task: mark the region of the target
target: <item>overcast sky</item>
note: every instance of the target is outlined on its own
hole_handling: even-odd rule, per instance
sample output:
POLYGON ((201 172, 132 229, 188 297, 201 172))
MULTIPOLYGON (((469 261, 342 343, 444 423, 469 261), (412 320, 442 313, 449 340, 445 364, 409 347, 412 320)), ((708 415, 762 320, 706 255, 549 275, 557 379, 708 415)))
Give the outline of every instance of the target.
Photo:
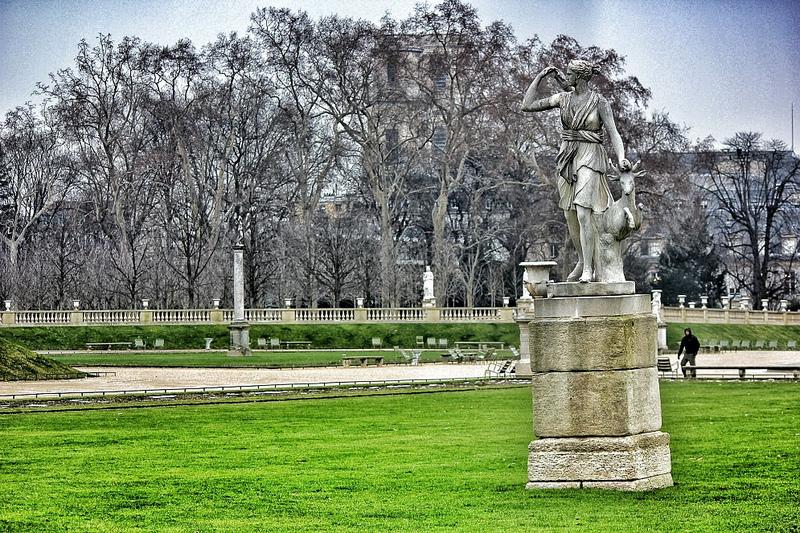
MULTIPOLYGON (((712 135, 720 141, 737 131, 750 130, 790 143, 790 106, 793 101, 796 107, 795 150, 800 144, 800 2, 790 0, 678 1, 472 0, 485 24, 498 18, 510 23, 520 41, 537 34, 546 43, 561 33, 573 36, 584 46, 594 45, 615 49, 627 58, 627 70, 654 92, 650 109, 667 110, 674 120, 691 127, 691 139, 712 135)), ((49 73, 72 64, 80 38, 93 39, 99 33, 111 33, 115 40, 130 34, 148 41, 168 44, 186 36, 199 46, 213 40, 219 32, 246 31, 250 13, 260 6, 270 5, 307 10, 314 18, 334 13, 377 21, 387 11, 397 18, 405 18, 416 2, 412 0, 261 0, 0 0, 0 114, 26 101, 38 81, 46 81, 49 73)))

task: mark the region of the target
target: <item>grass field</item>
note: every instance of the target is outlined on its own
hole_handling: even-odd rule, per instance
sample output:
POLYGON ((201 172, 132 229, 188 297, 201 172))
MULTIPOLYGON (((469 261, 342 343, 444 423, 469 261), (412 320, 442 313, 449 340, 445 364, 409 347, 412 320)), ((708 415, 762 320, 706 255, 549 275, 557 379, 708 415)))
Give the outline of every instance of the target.
MULTIPOLYGON (((286 368, 308 366, 334 366, 341 365, 342 355, 382 355, 387 363, 398 363, 403 362, 400 355, 391 351, 359 351, 355 352, 343 349, 326 351, 257 351, 247 357, 230 357, 224 352, 164 352, 158 353, 130 351, 123 351, 112 353, 83 353, 56 355, 49 356, 60 362, 75 366, 143 366, 166 367, 243 367, 286 368)), ((447 350, 424 350, 420 359, 423 362, 437 362, 442 360, 441 355, 447 350)), ((499 351, 497 357, 511 357, 510 351, 499 351)))
POLYGON ((663 382, 664 430, 671 433, 675 487, 650 493, 525 490, 527 446, 531 438, 531 400, 529 387, 446 393, 194 406, 7 415, 0 417, 0 530, 11 531, 346 531, 797 531, 800 526, 800 387, 793 383, 759 383, 663 382))

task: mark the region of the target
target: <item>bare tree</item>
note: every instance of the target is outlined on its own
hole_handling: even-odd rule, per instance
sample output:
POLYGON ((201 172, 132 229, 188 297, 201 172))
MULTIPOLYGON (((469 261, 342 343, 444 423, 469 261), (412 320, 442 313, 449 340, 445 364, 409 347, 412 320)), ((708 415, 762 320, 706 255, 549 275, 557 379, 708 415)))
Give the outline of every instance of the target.
MULTIPOLYGON (((8 254, 8 261, 11 272, 19 274, 20 249, 30 238, 36 226, 42 219, 67 192, 72 183, 73 172, 61 138, 53 128, 37 116, 32 106, 28 105, 11 110, 0 127, 0 149, 3 155, 4 178, 0 184, 5 201, 0 218, 0 238, 8 254)), ((10 288, 10 298, 16 300, 19 295, 14 284, 10 288)))
POLYGON ((51 75, 49 84, 40 84, 40 91, 49 98, 51 107, 62 125, 66 140, 79 158, 78 172, 81 186, 91 195, 96 219, 102 226, 114 248, 109 257, 110 264, 121 287, 108 287, 122 296, 128 305, 134 305, 140 295, 150 256, 150 242, 146 239, 150 214, 154 206, 152 199, 153 176, 145 160, 149 155, 151 137, 147 134, 147 123, 144 105, 146 94, 141 61, 141 44, 138 39, 126 37, 116 46, 108 35, 100 35, 94 47, 81 40, 74 70, 68 68, 51 75))
POLYGON ((781 141, 762 142, 760 133, 741 132, 724 142, 729 150, 721 152, 707 152, 698 154, 698 169, 701 173, 699 185, 708 195, 715 220, 717 237, 728 254, 726 261, 728 274, 751 295, 756 308, 761 308, 761 299, 774 297, 784 294, 786 278, 793 272, 793 264, 797 260, 798 208, 800 201, 800 160, 781 141), (781 242, 784 235, 795 239, 781 242))

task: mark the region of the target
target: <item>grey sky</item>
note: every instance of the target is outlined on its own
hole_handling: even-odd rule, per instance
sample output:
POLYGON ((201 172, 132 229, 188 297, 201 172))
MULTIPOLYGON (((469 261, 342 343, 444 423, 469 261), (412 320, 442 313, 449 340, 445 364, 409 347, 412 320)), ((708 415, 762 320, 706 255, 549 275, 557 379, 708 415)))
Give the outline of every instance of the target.
MULTIPOLYGON (((790 103, 796 103, 796 130, 800 130, 800 1, 662 1, 472 0, 485 24, 498 18, 510 23, 521 41, 537 34, 547 43, 560 33, 572 35, 582 44, 616 49, 627 58, 627 70, 653 91, 652 109, 666 109, 676 121, 691 126, 691 139, 714 135, 719 141, 740 130, 762 131, 766 137, 790 141, 790 103)), ((147 41, 170 43, 187 36, 199 46, 210 41, 220 32, 246 31, 250 13, 260 6, 271 5, 307 10, 314 17, 333 14, 378 20, 387 10, 400 19, 408 14, 416 2, 411 0, 348 1, 344 0, 240 0, 212 1, 164 0, 0 0, 0 114, 28 99, 37 81, 46 81, 48 73, 72 64, 80 38, 93 39, 99 33, 111 33, 116 40, 125 35, 136 35, 147 41)), ((795 131, 795 149, 800 143, 800 131, 795 131)))

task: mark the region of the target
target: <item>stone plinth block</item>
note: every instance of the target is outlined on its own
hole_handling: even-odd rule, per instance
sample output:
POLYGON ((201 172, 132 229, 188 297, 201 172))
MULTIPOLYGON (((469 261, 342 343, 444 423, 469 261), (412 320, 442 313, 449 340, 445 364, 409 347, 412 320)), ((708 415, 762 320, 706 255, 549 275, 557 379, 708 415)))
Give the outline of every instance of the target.
POLYGON ((649 479, 656 476, 671 475, 671 461, 668 434, 658 431, 623 437, 547 438, 534 441, 529 445, 528 479, 532 483, 562 483, 581 482, 584 488, 589 488, 589 483, 611 482, 618 483, 627 483, 649 479))
POLYGON ((557 297, 605 296, 612 295, 629 295, 635 293, 635 284, 632 280, 622 282, 594 282, 590 283, 570 282, 564 282, 548 284, 548 296, 557 297))
POLYGON ((251 355, 249 332, 249 325, 247 322, 239 321, 234 321, 229 325, 230 339, 230 344, 228 352, 228 356, 247 356, 251 355))
POLYGON ((657 368, 640 369, 607 371, 534 373, 532 380, 534 403, 534 433, 539 437, 621 436, 660 430, 661 426, 661 415, 657 368))
POLYGON ((656 363, 657 344, 656 331, 656 318, 651 314, 604 317, 594 317, 575 320, 553 319, 539 319, 529 324, 530 364, 533 372, 559 371, 629 369, 654 367, 656 363))
POLYGON ((535 319, 554 318, 609 317, 613 316, 647 314, 651 313, 650 296, 642 293, 641 295, 603 296, 569 297, 559 298, 546 298, 535 300, 534 309, 535 319))

